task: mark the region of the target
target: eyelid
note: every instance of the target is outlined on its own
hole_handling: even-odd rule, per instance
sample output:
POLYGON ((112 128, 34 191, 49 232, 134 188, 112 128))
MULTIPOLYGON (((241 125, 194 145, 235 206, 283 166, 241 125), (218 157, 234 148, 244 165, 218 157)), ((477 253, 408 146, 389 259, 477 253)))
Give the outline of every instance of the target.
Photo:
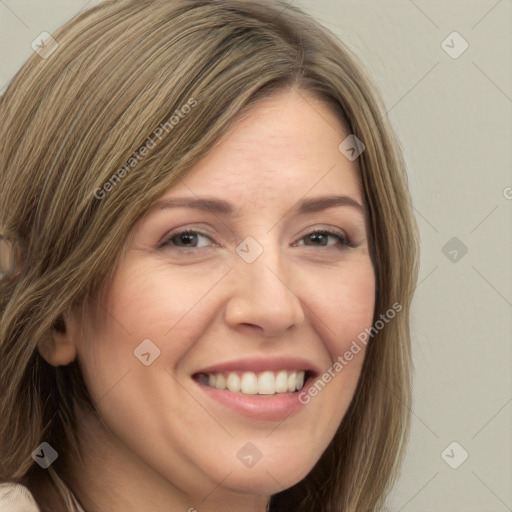
MULTIPOLYGON (((205 249, 219 245, 212 236, 199 228, 191 227, 183 227, 172 230, 164 236, 158 244, 159 249, 171 244, 170 243, 171 239, 180 235, 187 234, 196 234, 207 238, 213 243, 207 247, 186 247, 172 246, 176 249, 180 250, 181 252, 190 251, 196 252, 200 249, 205 249)), ((319 225, 306 229, 292 244, 293 247, 298 246, 298 243, 308 236, 317 233, 324 233, 332 236, 339 237, 341 246, 342 245, 349 248, 356 248, 359 246, 353 243, 347 234, 343 229, 337 227, 325 225, 319 225)), ((320 247, 332 247, 330 246, 317 246, 320 247)))
MULTIPOLYGON (((197 234, 207 238, 212 242, 212 245, 217 246, 219 245, 210 234, 206 233, 200 229, 196 228, 177 228, 166 234, 161 240, 158 244, 159 249, 171 244, 169 243, 171 239, 180 235, 187 234, 197 234)), ((189 247, 191 248, 183 247, 175 247, 183 251, 190 250, 196 250, 199 248, 189 247)))
MULTIPOLYGON (((319 233, 325 233, 329 235, 339 237, 342 241, 341 243, 346 246, 352 248, 357 248, 359 245, 354 244, 349 237, 346 232, 342 229, 337 227, 324 225, 320 225, 313 228, 308 228, 306 232, 298 237, 298 241, 312 234, 319 233)), ((294 242, 295 245, 298 242, 294 242)))
POLYGON ((197 227, 180 226, 173 229, 167 232, 161 237, 157 243, 157 247, 164 246, 168 243, 170 239, 178 235, 186 233, 196 233, 209 238, 213 241, 213 235, 206 232, 201 228, 197 227))

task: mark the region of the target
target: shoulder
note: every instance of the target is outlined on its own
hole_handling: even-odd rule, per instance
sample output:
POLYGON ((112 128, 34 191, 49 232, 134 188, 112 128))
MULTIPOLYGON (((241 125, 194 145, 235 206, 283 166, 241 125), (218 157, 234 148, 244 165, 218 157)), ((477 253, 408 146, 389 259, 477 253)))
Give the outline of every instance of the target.
POLYGON ((12 483, 0 483, 0 512, 39 512, 39 509, 32 495, 28 489, 20 484, 12 483))

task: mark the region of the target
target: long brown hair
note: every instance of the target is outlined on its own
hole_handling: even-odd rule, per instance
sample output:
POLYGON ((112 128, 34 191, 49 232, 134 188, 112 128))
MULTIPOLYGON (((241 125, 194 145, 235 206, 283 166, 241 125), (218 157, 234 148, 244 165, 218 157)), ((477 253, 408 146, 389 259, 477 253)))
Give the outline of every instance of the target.
MULTIPOLYGON (((368 208, 372 258, 376 279, 375 321, 395 303, 402 306, 400 313, 370 339, 356 393, 331 444, 305 480, 273 497, 271 511, 304 512, 358 512, 379 510, 396 477, 409 435, 409 407, 411 400, 411 361, 409 331, 409 309, 417 277, 418 240, 401 152, 378 95, 367 76, 345 45, 308 15, 282 1, 245 0, 110 0, 78 15, 51 36, 57 42, 42 55, 34 53, 12 80, 0 102, 0 232, 14 242, 19 259, 20 271, 0 278, 0 480, 20 482, 35 490, 37 482, 58 475, 65 480, 65 458, 79 455, 75 433, 75 407, 92 407, 77 363, 54 369, 39 355, 38 345, 59 327, 62 313, 90 304, 120 259, 130 231, 158 197, 181 178, 215 146, 237 118, 263 98, 286 87, 307 92, 326 101, 352 133, 367 146, 358 159, 363 195, 368 208), (30 453, 43 441, 48 441, 62 455, 46 473, 35 464, 30 453), (151 138, 156 144, 149 154, 135 163, 131 160, 151 138), (162 136, 158 141, 154 131, 160 126, 162 136)), ((54 494, 37 497, 43 508, 57 506, 54 494)), ((63 510, 75 510, 61 489, 58 494, 68 503, 63 510)))

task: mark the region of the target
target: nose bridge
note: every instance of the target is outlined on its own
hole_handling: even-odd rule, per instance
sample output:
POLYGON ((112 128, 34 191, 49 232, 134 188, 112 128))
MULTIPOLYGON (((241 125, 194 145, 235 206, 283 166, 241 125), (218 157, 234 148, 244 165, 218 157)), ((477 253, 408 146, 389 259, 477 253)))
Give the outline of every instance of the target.
POLYGON ((240 271, 240 279, 246 279, 250 284, 250 288, 256 292, 260 293, 266 291, 273 294, 276 299, 280 296, 287 296, 291 294, 295 296, 289 287, 288 271, 285 260, 286 255, 284 255, 276 236, 274 232, 268 232, 265 234, 260 234, 257 240, 249 235, 237 248, 237 253, 243 261, 239 261, 240 271), (245 278, 244 273, 248 274, 245 278))
POLYGON ((289 301, 294 298, 297 299, 296 295, 291 288, 292 284, 288 281, 286 271, 283 272, 283 266, 280 260, 267 258, 246 267, 245 272, 248 272, 247 281, 248 290, 258 298, 272 300, 277 303, 282 300, 289 301))
POLYGON ((239 323, 256 325, 263 329, 267 335, 276 335, 293 325, 301 322, 304 317, 302 306, 290 280, 290 273, 285 260, 285 256, 278 244, 273 237, 267 234, 263 244, 249 237, 237 247, 236 270, 236 280, 227 313, 227 319, 232 323, 239 323))

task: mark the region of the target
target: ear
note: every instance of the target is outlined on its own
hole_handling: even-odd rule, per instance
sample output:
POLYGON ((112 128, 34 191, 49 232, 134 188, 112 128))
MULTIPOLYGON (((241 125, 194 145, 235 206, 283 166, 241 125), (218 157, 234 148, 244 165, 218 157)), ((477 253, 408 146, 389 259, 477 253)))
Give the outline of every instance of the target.
POLYGON ((40 354, 51 366, 66 366, 76 359, 76 331, 71 317, 60 316, 54 323, 51 331, 47 337, 39 343, 38 348, 40 354))

